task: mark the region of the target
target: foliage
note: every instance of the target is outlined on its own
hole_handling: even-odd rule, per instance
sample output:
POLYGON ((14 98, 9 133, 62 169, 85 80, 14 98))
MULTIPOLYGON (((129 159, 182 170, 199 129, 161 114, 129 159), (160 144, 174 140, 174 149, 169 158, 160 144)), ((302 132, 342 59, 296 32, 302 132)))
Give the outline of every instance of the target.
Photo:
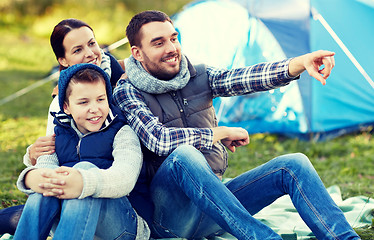
POLYGON ((77 18, 86 22, 94 29, 100 43, 103 44, 108 44, 125 37, 125 29, 131 17, 136 13, 144 10, 155 9, 163 11, 171 15, 175 13, 179 10, 187 3, 193 0, 141 0, 143 1, 135 0, 82 0, 78 1, 72 0, 19 0, 15 1, 11 0, 3 0, 0 4, 0 24, 3 28, 12 29, 16 28, 19 32, 31 32, 48 38, 54 26, 63 19, 70 18, 77 18))
POLYGON ((19 174, 24 167, 22 163, 22 158, 26 148, 30 143, 36 139, 35 137, 43 135, 45 131, 45 124, 40 124, 46 120, 43 118, 29 118, 25 117, 16 119, 5 119, 0 115, 0 133, 1 131, 0 140, 0 160, 2 164, 0 171, 1 176, 0 181, 1 186, 0 191, 1 207, 6 207, 21 204, 25 202, 26 196, 18 190, 15 184, 19 174))
MULTIPOLYGON (((104 0, 106 1, 98 0, 80 0, 78 5, 88 7, 88 9, 99 8, 103 9, 103 8, 116 6, 119 3, 127 8, 132 10, 134 13, 145 10, 152 9, 156 9, 164 11, 168 14, 172 14, 176 12, 183 6, 191 0, 142 0, 143 1, 135 0, 104 0)), ((11 0, 3 0, 0 4, 0 13, 11 12, 19 16, 31 15, 32 16, 40 16, 46 14, 49 10, 57 5, 59 6, 63 5, 68 6, 76 6, 77 2, 78 1, 72 0, 16 0, 18 1, 11 0)))
POLYGON ((44 13, 45 13, 46 9, 50 6, 55 2, 58 2, 55 0, 16 0, 18 1, 10 0, 3 0, 0 6, 0 11, 3 12, 11 12, 14 14, 21 15, 40 15, 44 13))
POLYGON ((359 236, 360 236, 362 240, 370 240, 374 239, 374 218, 372 221, 372 224, 364 227, 355 229, 355 230, 359 236))

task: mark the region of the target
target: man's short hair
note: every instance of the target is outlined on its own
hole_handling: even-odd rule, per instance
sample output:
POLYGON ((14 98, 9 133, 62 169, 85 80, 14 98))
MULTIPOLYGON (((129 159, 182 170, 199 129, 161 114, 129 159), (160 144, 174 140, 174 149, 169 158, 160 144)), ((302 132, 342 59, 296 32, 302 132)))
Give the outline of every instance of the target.
POLYGON ((126 33, 130 46, 136 46, 141 47, 141 41, 140 30, 142 26, 148 23, 153 22, 162 22, 169 21, 172 25, 173 23, 169 16, 166 14, 160 11, 152 10, 147 10, 149 11, 144 11, 139 13, 132 18, 129 23, 126 29, 126 33))

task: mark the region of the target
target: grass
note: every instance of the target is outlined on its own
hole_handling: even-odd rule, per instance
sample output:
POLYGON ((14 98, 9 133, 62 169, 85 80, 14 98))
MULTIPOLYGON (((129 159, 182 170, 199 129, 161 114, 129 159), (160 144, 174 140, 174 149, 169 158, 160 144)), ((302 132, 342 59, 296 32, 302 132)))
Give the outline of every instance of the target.
POLYGON ((307 155, 311 160, 313 164, 326 186, 337 185, 341 188, 342 192, 344 198, 360 195, 373 196, 374 190, 372 183, 374 178, 373 165, 373 158, 371 154, 374 154, 373 144, 374 140, 370 132, 363 132, 344 136, 325 142, 318 142, 300 141, 297 139, 291 139, 273 135, 263 134, 258 134, 251 136, 251 142, 248 146, 238 149, 236 153, 230 155, 229 168, 227 171, 227 176, 235 176, 245 171, 261 164, 265 161, 279 155, 294 152, 301 152, 307 155))
MULTIPOLYGON (((310 158, 326 187, 337 184, 341 189, 343 199, 360 195, 373 198, 374 192, 374 169, 373 165, 374 155, 374 139, 370 130, 343 136, 326 142, 301 141, 269 134, 256 134, 251 136, 251 142, 248 146, 237 149, 236 153, 229 155, 229 168, 226 173, 225 177, 233 177, 265 162, 278 155, 294 152, 302 152, 310 158)), ((0 208, 21 204, 25 202, 26 196, 17 189, 15 183, 19 173, 24 168, 22 160, 26 148, 40 136, 44 136, 46 123, 48 106, 51 100, 50 95, 52 88, 52 83, 48 83, 12 101, 0 106, 0 161, 2 166, 0 170, 0 208)), ((0 90, 0 100, 9 95, 45 77, 56 63, 47 38, 17 31, 2 29, 0 33, 0 90)), ((359 229, 363 239, 374 239, 372 227, 365 229, 359 229)), ((125 46, 114 52, 116 56, 124 57, 128 56, 128 51, 125 46)))

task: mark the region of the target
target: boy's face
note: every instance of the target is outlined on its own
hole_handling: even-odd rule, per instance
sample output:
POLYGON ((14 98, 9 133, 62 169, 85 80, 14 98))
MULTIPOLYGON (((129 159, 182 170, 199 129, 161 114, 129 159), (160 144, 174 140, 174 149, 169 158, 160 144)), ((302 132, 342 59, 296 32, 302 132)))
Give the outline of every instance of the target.
POLYGON ((100 130, 103 124, 106 119, 109 112, 109 107, 106 90, 105 84, 102 80, 94 83, 77 83, 69 82, 72 90, 70 96, 67 96, 69 100, 69 103, 64 102, 64 112, 67 114, 72 115, 78 129, 81 133, 85 134, 89 132, 94 132, 100 130))
POLYGON ((59 63, 66 68, 73 65, 81 63, 91 63, 100 66, 101 64, 102 58, 99 47, 94 36, 92 30, 85 26, 80 28, 71 30, 65 37, 63 41, 63 45, 65 49, 65 57, 58 59, 59 63))
POLYGON ((173 78, 180 70, 181 52, 181 46, 178 40, 178 33, 170 22, 167 21, 163 22, 151 22, 143 25, 141 28, 139 33, 141 37, 141 47, 133 46, 131 50, 134 58, 141 62, 146 71, 155 77, 162 80, 168 80, 173 78))

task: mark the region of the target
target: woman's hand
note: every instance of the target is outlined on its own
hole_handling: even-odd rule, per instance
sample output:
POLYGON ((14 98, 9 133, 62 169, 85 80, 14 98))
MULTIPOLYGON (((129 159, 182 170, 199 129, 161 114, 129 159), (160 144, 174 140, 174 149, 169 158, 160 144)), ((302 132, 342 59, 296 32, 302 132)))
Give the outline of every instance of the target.
POLYGON ((38 157, 42 156, 43 155, 47 155, 51 154, 55 152, 55 134, 47 136, 39 137, 33 145, 32 144, 29 150, 29 154, 30 160, 32 165, 35 165, 38 157))

